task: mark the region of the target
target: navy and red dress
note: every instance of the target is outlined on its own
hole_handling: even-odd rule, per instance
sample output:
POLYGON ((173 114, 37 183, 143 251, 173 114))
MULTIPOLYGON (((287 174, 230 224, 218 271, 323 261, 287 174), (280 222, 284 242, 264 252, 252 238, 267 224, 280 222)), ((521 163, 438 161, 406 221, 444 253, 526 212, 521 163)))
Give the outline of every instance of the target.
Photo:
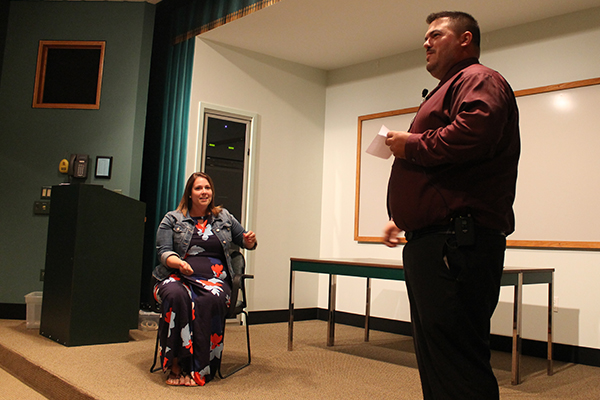
POLYGON ((184 258, 195 272, 189 276, 176 272, 155 286, 155 295, 158 301, 162 303, 162 316, 159 326, 162 371, 170 370, 175 357, 183 373, 190 374, 198 385, 203 385, 213 378, 220 365, 224 331, 225 317, 230 302, 231 288, 231 279, 227 273, 223 248, 218 238, 212 233, 211 216, 203 218, 193 218, 196 223, 188 251, 184 258))

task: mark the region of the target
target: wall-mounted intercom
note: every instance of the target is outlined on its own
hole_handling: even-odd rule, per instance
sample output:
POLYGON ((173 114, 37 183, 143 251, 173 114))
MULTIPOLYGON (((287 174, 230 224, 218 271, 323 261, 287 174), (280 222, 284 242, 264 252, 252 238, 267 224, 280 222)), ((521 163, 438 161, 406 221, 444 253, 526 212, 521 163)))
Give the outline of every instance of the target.
POLYGON ((85 154, 73 154, 70 156, 69 167, 69 175, 74 178, 78 178, 83 179, 87 178, 89 160, 89 156, 85 154))

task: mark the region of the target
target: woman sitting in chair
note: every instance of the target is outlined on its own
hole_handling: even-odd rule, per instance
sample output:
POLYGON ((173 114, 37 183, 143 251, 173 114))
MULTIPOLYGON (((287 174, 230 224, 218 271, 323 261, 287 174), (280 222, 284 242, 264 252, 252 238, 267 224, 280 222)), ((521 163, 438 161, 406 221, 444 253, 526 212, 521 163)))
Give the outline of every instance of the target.
POLYGON ((166 381, 168 385, 186 386, 204 385, 213 378, 220 365, 224 331, 225 317, 230 301, 232 272, 230 253, 232 245, 253 250, 258 245, 253 231, 245 231, 238 221, 225 209, 214 205, 214 186, 211 178, 203 173, 193 173, 188 180, 184 193, 176 210, 167 213, 160 224, 157 234, 157 251, 161 261, 152 274, 158 281, 154 289, 154 296, 161 305, 162 314, 159 326, 160 356, 163 372, 170 371, 166 381))

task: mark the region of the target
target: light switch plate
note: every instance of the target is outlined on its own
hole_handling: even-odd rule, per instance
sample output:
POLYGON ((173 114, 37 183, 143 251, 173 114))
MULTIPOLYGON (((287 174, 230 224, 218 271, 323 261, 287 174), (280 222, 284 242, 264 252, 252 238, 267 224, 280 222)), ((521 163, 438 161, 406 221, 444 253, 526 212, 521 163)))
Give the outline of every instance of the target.
POLYGON ((50 201, 35 201, 34 204, 34 214, 39 215, 46 215, 50 213, 50 201))

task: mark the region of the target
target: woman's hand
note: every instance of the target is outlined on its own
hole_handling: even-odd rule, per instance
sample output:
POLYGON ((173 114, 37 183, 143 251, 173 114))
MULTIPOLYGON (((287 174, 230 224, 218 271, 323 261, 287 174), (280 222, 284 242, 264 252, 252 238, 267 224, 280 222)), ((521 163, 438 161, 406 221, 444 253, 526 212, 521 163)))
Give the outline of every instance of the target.
POLYGON ((255 233, 253 231, 249 231, 243 234, 244 238, 244 244, 247 249, 253 249, 256 245, 257 242, 255 233))
POLYGON ((188 276, 193 274, 193 270, 191 266, 185 261, 174 255, 169 257, 168 257, 166 262, 167 266, 174 269, 178 269, 181 273, 188 276))

